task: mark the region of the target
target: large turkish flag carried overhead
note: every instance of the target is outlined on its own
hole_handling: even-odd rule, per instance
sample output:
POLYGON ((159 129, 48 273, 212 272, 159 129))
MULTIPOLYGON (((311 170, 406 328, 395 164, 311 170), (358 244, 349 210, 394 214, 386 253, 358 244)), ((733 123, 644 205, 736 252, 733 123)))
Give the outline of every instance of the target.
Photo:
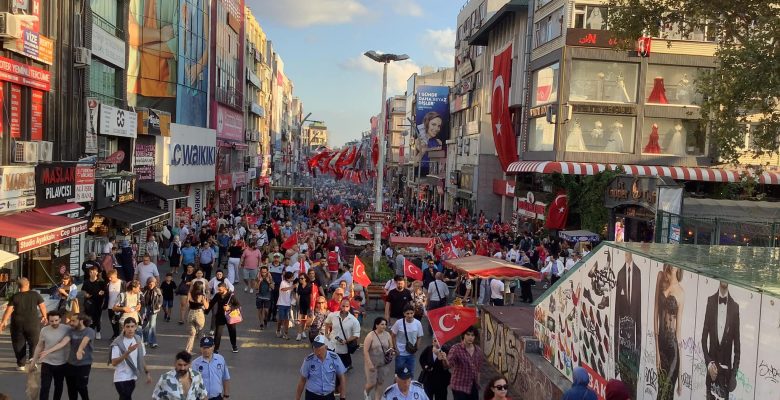
POLYGON ((446 343, 460 335, 469 327, 475 324, 478 320, 475 308, 459 306, 447 306, 427 311, 427 316, 433 331, 434 335, 442 346, 446 343))
POLYGON ((499 161, 505 173, 511 163, 518 160, 516 136, 515 136, 509 108, 509 94, 511 86, 512 62, 512 47, 510 44, 504 51, 493 57, 493 69, 491 115, 491 121, 495 145, 499 161))

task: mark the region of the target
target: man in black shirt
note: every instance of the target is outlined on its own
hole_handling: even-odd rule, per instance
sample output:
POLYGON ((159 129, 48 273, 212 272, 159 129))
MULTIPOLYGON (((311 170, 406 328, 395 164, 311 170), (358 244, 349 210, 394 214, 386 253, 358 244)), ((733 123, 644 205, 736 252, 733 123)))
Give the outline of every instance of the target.
POLYGON ((403 313, 404 307, 412 301, 412 294, 406 287, 406 282, 404 276, 398 274, 394 279, 396 284, 396 288, 388 292, 387 299, 385 303, 385 319, 388 320, 388 324, 391 325, 391 317, 393 322, 404 317, 403 313))
POLYGON ((434 261, 432 257, 427 257, 426 262, 427 266, 423 272, 423 288, 428 288, 431 282, 435 281, 435 275, 437 271, 436 266, 434 261))
MULTIPOLYGON (((103 270, 102 269, 100 265, 96 260, 96 255, 94 252, 90 252, 87 256, 87 259, 83 263, 81 267, 83 274, 84 280, 88 279, 89 275, 89 269, 94 266, 99 271, 103 270)), ((106 279, 105 272, 103 271, 102 277, 105 282, 106 279)))
POLYGON ((16 357, 18 370, 24 371, 28 355, 32 353, 37 345, 41 326, 47 324, 47 311, 42 296, 37 292, 30 290, 30 283, 28 279, 23 277, 18 279, 19 292, 14 295, 9 302, 0 324, 0 332, 4 330, 10 318, 10 332, 13 349, 16 357), (40 309, 41 317, 37 315, 40 309))

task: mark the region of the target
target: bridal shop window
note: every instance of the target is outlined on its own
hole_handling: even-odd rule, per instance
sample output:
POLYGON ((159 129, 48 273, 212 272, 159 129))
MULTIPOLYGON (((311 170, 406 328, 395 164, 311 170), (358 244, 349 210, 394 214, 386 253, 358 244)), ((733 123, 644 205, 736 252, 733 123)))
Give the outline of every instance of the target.
POLYGON ((601 115, 575 114, 566 125, 566 151, 589 152, 628 153, 632 153, 634 146, 635 118, 631 116, 617 116, 601 115))
POLYGON ((559 63, 554 64, 533 72, 533 81, 532 104, 534 106, 545 104, 557 101, 557 96, 559 76, 559 63))
POLYGON ((639 64, 580 60, 572 60, 572 73, 570 95, 570 101, 584 101, 626 103, 636 103, 637 84, 639 68, 639 64))
POLYGON ((606 5, 595 5, 580 4, 575 5, 573 26, 575 28, 585 29, 604 30, 608 29, 607 24, 607 9, 606 5))
POLYGON ((696 91, 695 85, 700 69, 695 67, 684 67, 678 66, 656 65, 650 64, 648 68, 646 83, 647 104, 674 105, 696 105, 700 103, 702 99, 701 94, 696 91))
POLYGON ((540 118, 529 119, 529 136, 528 147, 529 151, 552 151, 554 145, 555 125, 547 122, 546 117, 540 117, 540 118))
POLYGON ((706 126, 698 120, 690 120, 659 118, 645 118, 644 125, 642 143, 642 154, 651 154, 675 156, 699 156, 706 155, 706 126))

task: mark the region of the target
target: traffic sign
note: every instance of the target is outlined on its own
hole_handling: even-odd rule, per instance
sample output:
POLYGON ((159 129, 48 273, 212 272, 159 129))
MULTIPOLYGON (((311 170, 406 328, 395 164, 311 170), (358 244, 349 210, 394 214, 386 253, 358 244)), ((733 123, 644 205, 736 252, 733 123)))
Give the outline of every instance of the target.
POLYGON ((392 213, 388 212, 365 211, 365 221, 370 222, 383 222, 381 223, 388 222, 392 217, 392 213))

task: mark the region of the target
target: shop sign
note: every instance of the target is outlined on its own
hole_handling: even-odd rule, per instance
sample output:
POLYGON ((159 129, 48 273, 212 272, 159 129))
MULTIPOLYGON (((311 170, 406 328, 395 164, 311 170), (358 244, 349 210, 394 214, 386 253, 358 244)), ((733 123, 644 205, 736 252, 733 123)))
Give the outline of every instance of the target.
POLYGON ((175 223, 177 227, 180 221, 186 223, 184 224, 189 224, 192 216, 192 208, 188 207, 181 208, 177 208, 175 212, 175 223))
MULTIPOLYGON (((203 209, 202 203, 203 205, 203 191, 201 187, 196 187, 193 191, 194 203, 193 201, 195 211, 198 213, 203 209)), ((190 211, 190 215, 192 215, 191 209, 190 211)))
POLYGON ((95 184, 95 170, 93 167, 85 165, 80 165, 76 167, 75 176, 75 202, 90 202, 94 200, 95 184))
POLYGON ((618 41, 609 31, 577 28, 568 28, 566 36, 566 45, 573 46, 603 48, 613 48, 618 45, 618 41))
POLYGON ((217 136, 218 138, 237 142, 244 142, 243 118, 243 114, 232 110, 226 107, 217 104, 217 119, 216 128, 217 136))
POLYGON ((636 115, 636 110, 635 106, 627 105, 607 105, 585 104, 573 104, 573 113, 599 114, 614 115, 636 115))
POLYGON ((100 133, 106 135, 133 138, 137 138, 137 113, 110 106, 101 103, 100 108, 100 133))
POLYGON ((40 164, 35 167, 35 176, 37 184, 36 198, 38 207, 45 207, 70 202, 75 198, 76 164, 63 162, 56 162, 47 164, 40 164))
POLYGON ((172 143, 170 151, 171 156, 169 161, 171 166, 204 166, 202 165, 213 166, 216 162, 216 146, 212 146, 195 144, 184 144, 172 143))
POLYGON ((681 229, 679 225, 675 224, 670 225, 669 236, 669 242, 672 243, 679 243, 680 241, 680 233, 681 229))
POLYGON ((245 186, 247 182, 247 173, 245 172, 234 172, 232 178, 232 185, 234 189, 241 186, 245 186))
POLYGON ((535 118, 545 116, 547 115, 547 107, 548 106, 545 105, 541 106, 537 106, 530 109, 529 110, 529 117, 531 118, 535 118))
POLYGON ((115 176, 97 179, 96 186, 95 197, 96 209, 101 209, 132 201, 134 200, 136 176, 115 176))
POLYGON ((498 195, 502 196, 515 197, 515 180, 511 180, 493 179, 493 192, 498 195))
POLYGON ((126 66, 125 50, 126 46, 124 41, 109 33, 100 27, 93 24, 92 31, 92 54, 111 64, 124 70, 126 66))
POLYGON ((462 77, 469 74, 474 71, 473 61, 469 58, 464 58, 463 60, 458 67, 458 74, 462 77))
POLYGON ((35 168, 32 166, 19 167, 3 166, 0 169, 0 199, 10 199, 25 196, 35 196, 35 168))
POLYGON ((249 168, 248 172, 247 170, 248 178, 249 180, 256 179, 257 177, 257 168, 249 168))
POLYGON ((50 72, 40 68, 24 64, 5 57, 0 57, 0 80, 31 87, 49 92, 50 88, 51 75, 50 72))
POLYGON ((25 56, 48 65, 52 65, 54 56, 54 43, 52 39, 44 36, 32 29, 22 29, 21 38, 11 40, 4 42, 4 48, 11 51, 25 56))
POLYGON ((8 199, 0 200, 0 213, 4 213, 14 211, 20 211, 34 208, 36 205, 35 196, 31 195, 32 196, 25 196, 8 199))
POLYGON ((146 144, 137 142, 135 146, 135 156, 134 171, 138 177, 138 181, 145 181, 154 180, 155 176, 155 144, 146 144))
POLYGON ((98 117, 99 115, 99 103, 97 99, 93 97, 87 97, 86 118, 86 130, 85 149, 85 153, 90 154, 98 154, 98 146, 97 131, 99 123, 98 117))
POLYGON ((520 194, 518 192, 517 211, 520 215, 541 220, 545 220, 545 213, 547 204, 546 201, 549 201, 550 194, 546 193, 535 193, 530 191, 520 194))
POLYGON ((10 134, 12 138, 21 138, 22 102, 22 89, 19 85, 11 84, 10 91, 10 116, 9 118, 10 134))
POLYGON ((69 237, 78 235, 87 231, 87 221, 83 220, 70 226, 61 228, 55 230, 44 232, 18 240, 17 245, 17 252, 21 253, 69 238, 69 237))
POLYGON ((162 169, 162 182, 168 185, 186 184, 200 182, 210 182, 215 180, 215 167, 217 156, 215 130, 172 123, 170 127, 170 140, 165 139, 166 145, 156 167, 162 169))
POLYGON ((654 177, 641 177, 621 176, 615 178, 609 185, 605 197, 605 205, 608 209, 623 205, 638 205, 651 210, 655 213, 657 201, 657 179, 654 177))
POLYGON ((30 133, 32 141, 38 141, 43 140, 43 124, 44 102, 44 94, 42 91, 33 89, 31 93, 30 133))
POLYGON ((465 93, 465 94, 453 96, 453 100, 450 103, 450 112, 452 113, 460 111, 470 107, 470 103, 471 93, 465 93))
POLYGON ((215 183, 216 183, 216 190, 224 190, 233 189, 232 179, 234 175, 230 174, 225 174, 221 175, 217 175, 215 183))

